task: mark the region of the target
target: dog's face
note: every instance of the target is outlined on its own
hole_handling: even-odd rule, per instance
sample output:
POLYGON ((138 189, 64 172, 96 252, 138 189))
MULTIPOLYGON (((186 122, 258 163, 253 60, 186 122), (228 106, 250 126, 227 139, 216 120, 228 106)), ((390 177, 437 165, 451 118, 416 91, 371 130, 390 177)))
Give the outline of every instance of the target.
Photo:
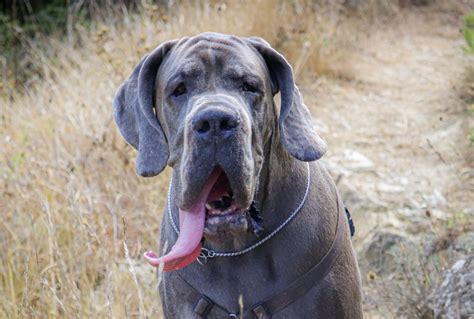
POLYGON ((317 160, 325 151, 325 145, 312 128, 310 116, 294 83, 292 71, 287 61, 264 41, 257 38, 243 38, 211 33, 205 33, 195 37, 164 43, 141 61, 130 77, 119 90, 114 100, 115 117, 120 130, 128 142, 138 149, 137 172, 143 176, 153 176, 159 173, 167 163, 176 171, 174 202, 180 210, 181 245, 189 246, 188 250, 204 237, 210 240, 239 236, 248 230, 247 212, 255 192, 260 170, 264 164, 264 148, 275 139, 295 158, 306 161, 317 160), (272 96, 281 91, 281 106, 280 115, 276 112, 272 96))
POLYGON ((274 127, 276 118, 272 101, 273 96, 271 79, 265 63, 259 52, 239 38, 229 38, 216 35, 205 35, 179 43, 171 50, 163 61, 157 74, 155 100, 158 117, 169 145, 170 153, 168 164, 178 171, 180 177, 176 182, 179 190, 175 197, 176 204, 183 210, 193 208, 206 184, 210 182, 210 176, 218 175, 205 202, 206 214, 205 235, 209 240, 236 235, 247 230, 248 225, 245 213, 252 202, 259 171, 262 165, 264 144, 268 142, 274 127))

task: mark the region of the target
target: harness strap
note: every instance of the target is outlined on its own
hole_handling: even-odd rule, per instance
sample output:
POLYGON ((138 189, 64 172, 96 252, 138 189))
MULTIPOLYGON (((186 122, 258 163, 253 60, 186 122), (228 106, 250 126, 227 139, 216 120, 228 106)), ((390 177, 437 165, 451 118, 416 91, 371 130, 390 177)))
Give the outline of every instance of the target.
POLYGON ((320 283, 326 276, 332 268, 342 248, 344 232, 343 229, 346 223, 344 214, 341 213, 339 207, 339 200, 338 203, 338 220, 335 238, 330 248, 323 258, 305 274, 292 283, 289 287, 260 304, 268 313, 270 319, 272 314, 274 314, 283 309, 306 294, 309 290, 320 283))
POLYGON ((354 223, 351 215, 350 212, 347 207, 344 208, 345 210, 348 221, 351 236, 352 238, 355 234, 355 225, 354 223))
POLYGON ((293 282, 284 290, 274 295, 262 302, 256 304, 249 308, 244 310, 242 315, 238 313, 234 313, 213 301, 208 297, 202 294, 176 272, 179 278, 189 285, 188 295, 188 299, 195 303, 194 312, 202 318, 206 318, 211 312, 220 318, 244 318, 271 319, 272 315, 285 308, 307 293, 312 288, 317 285, 324 279, 331 269, 340 253, 344 239, 344 225, 346 225, 346 214, 341 213, 340 204, 340 200, 338 200, 338 220, 335 237, 330 248, 323 258, 306 273, 304 275, 293 282))

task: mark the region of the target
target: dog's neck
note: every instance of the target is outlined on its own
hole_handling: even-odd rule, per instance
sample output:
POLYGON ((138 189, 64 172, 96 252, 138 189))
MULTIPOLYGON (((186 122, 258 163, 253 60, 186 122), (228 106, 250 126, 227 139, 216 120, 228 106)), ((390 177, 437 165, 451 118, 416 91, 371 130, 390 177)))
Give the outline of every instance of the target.
POLYGON ((205 242, 207 247, 219 252, 238 252, 250 246, 266 236, 284 222, 293 211, 293 209, 282 211, 277 209, 277 207, 288 207, 296 208, 302 200, 305 191, 307 179, 307 175, 306 164, 293 158, 283 149, 279 143, 273 143, 274 139, 266 145, 264 152, 265 158, 258 179, 258 187, 255 194, 254 201, 260 216, 263 218, 263 230, 258 237, 250 230, 237 237, 226 241, 212 242, 205 242), (288 194, 290 193, 295 195, 287 199, 287 205, 281 206, 277 205, 269 200, 272 194, 288 194))
MULTIPOLYGON (((318 163, 310 164, 311 176, 311 184, 308 197, 298 215, 277 235, 257 248, 237 257, 217 257, 209 260, 204 266, 194 263, 179 271, 180 275, 192 285, 218 303, 235 309, 239 307, 238 301, 239 295, 244 295, 244 304, 253 304, 278 291, 285 289, 289 284, 303 275, 321 259, 332 244, 337 223, 336 194, 327 174, 318 163), (257 288, 255 283, 266 283, 257 288)), ((266 150, 265 162, 260 174, 260 185, 255 198, 262 217, 264 230, 259 239, 249 232, 243 235, 240 239, 212 245, 209 241, 204 243, 205 246, 219 252, 235 252, 251 246, 266 236, 284 222, 299 204, 304 195, 307 179, 306 163, 292 158, 276 143, 266 150)), ((166 231, 170 232, 170 225, 166 231)))

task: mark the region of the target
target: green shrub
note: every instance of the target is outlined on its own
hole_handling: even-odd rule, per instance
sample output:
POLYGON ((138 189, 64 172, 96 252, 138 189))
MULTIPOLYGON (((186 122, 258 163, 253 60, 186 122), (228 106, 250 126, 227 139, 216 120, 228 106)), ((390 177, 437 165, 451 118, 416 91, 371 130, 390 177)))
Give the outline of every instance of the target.
POLYGON ((465 50, 468 54, 474 54, 474 12, 470 12, 464 19, 463 32, 467 45, 467 49, 466 47, 465 50))

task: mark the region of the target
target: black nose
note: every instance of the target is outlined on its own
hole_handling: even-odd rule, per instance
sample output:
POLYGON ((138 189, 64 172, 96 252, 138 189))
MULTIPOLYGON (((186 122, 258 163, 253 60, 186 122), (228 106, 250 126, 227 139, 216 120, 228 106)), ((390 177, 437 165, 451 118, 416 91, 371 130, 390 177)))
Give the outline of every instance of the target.
POLYGON ((240 123, 240 119, 237 113, 231 110, 220 108, 212 108, 210 109, 206 109, 199 112, 193 117, 192 124, 193 129, 196 135, 203 139, 227 138, 233 135, 240 123))

